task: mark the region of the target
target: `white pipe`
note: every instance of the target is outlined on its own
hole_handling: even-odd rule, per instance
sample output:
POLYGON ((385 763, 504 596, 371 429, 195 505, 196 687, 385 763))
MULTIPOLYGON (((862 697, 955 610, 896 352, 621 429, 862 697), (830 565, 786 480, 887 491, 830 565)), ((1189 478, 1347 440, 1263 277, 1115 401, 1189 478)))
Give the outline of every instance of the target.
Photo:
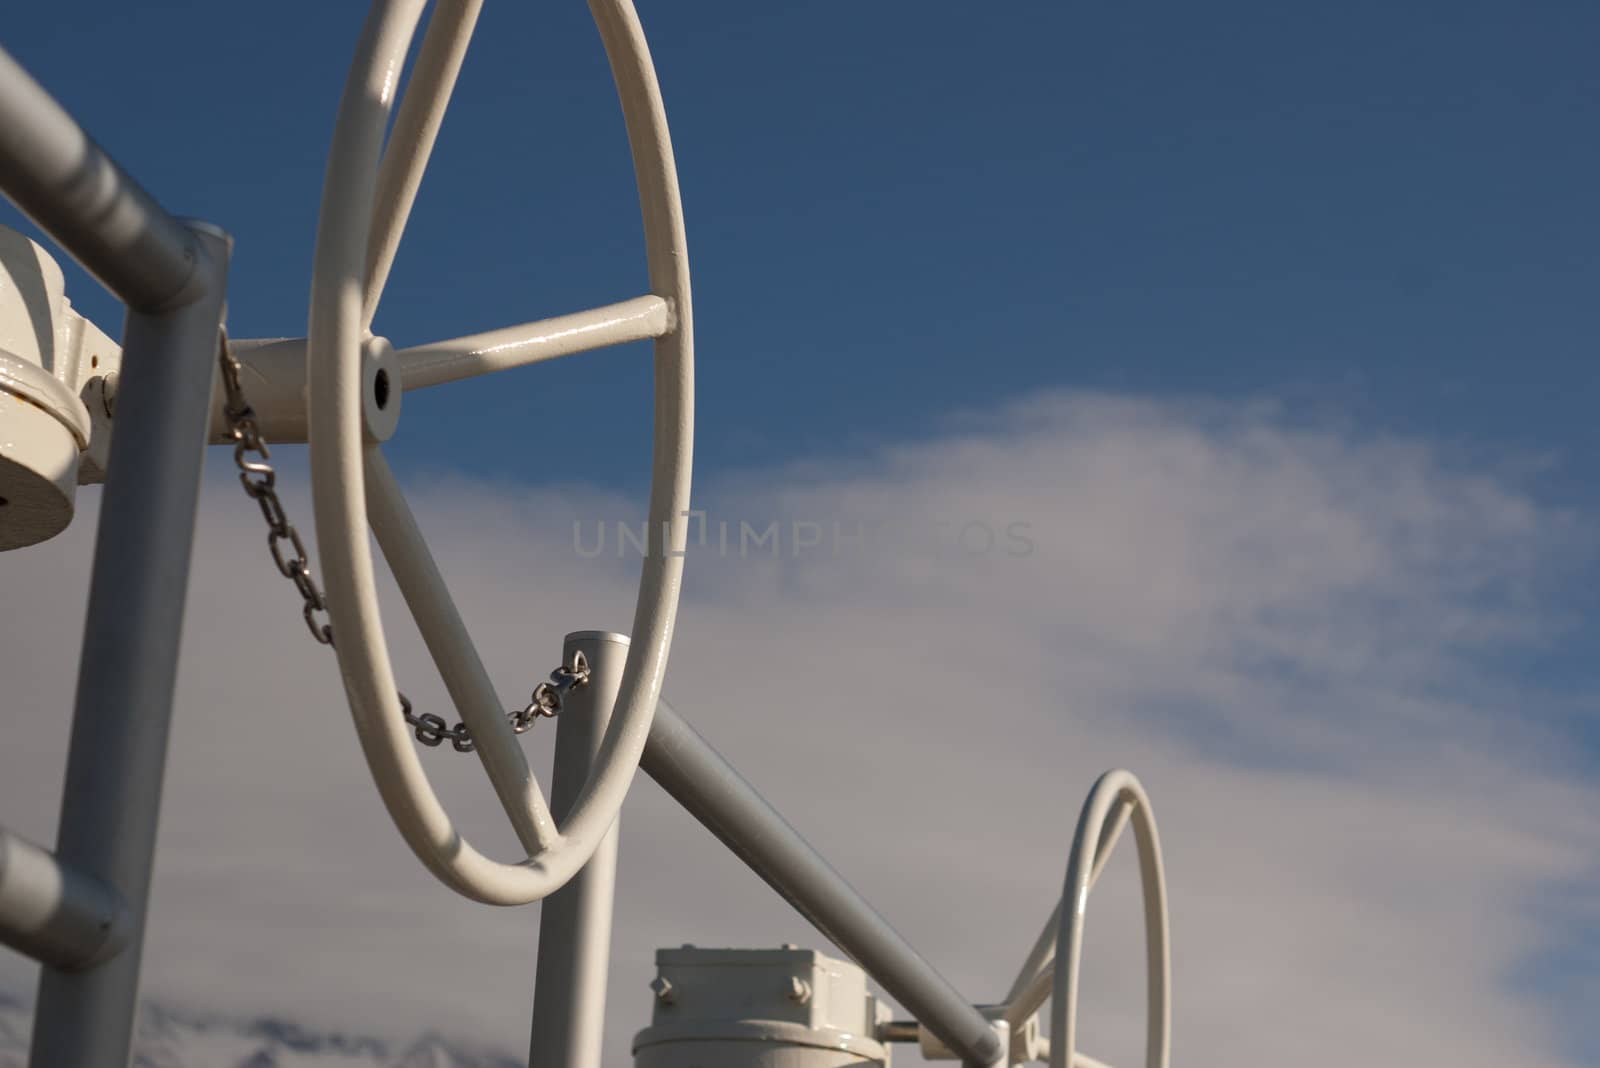
POLYGON ((658 296, 642 296, 610 305, 469 336, 397 350, 403 390, 422 388, 609 346, 665 336, 675 329, 669 302, 658 296))
POLYGON ((987 1066, 1003 1060, 1007 1052, 991 1021, 926 961, 723 757, 663 700, 656 708, 640 767, 834 944, 838 946, 927 1029, 968 1064, 987 1066))
MULTIPOLYGON (((542 903, 528 1064, 563 1066, 567 1068, 601 1068, 601 1059, 620 816, 582 870, 542 903)), ((629 640, 625 635, 587 630, 566 635, 561 662, 570 665, 581 652, 589 664, 588 682, 567 692, 556 724, 550 807, 557 819, 564 819, 588 776, 616 699, 629 640)))
MULTIPOLYGON (((611 346, 671 335, 677 326, 670 303, 659 296, 642 296, 610 305, 462 337, 395 350, 402 391, 425 388, 611 346)), ((240 379, 261 435, 270 445, 303 444, 308 440, 306 338, 231 339, 229 348, 240 364, 240 379)), ((231 443, 231 428, 224 414, 225 396, 219 384, 214 393, 208 441, 214 444, 231 443)))
POLYGON ((97 145, 78 124, 10 55, 0 48, 0 185, 6 196, 110 290, 134 309, 159 313, 186 305, 198 298, 210 280, 202 268, 205 255, 185 224, 168 213, 97 145))
POLYGON ((40 983, 31 1061, 35 1068, 123 1068, 127 1063, 137 998, 142 939, 153 860, 209 402, 215 372, 231 238, 205 223, 188 224, 202 250, 200 300, 162 315, 129 310, 124 343, 117 433, 113 436, 99 518, 56 854, 64 864, 115 887, 129 905, 129 944, 121 953, 87 971, 69 973, 46 968, 40 983))
POLYGON ((64 971, 75 971, 111 957, 127 942, 129 923, 126 904, 114 888, 102 881, 61 863, 50 851, 0 827, 0 942, 42 963, 64 971))

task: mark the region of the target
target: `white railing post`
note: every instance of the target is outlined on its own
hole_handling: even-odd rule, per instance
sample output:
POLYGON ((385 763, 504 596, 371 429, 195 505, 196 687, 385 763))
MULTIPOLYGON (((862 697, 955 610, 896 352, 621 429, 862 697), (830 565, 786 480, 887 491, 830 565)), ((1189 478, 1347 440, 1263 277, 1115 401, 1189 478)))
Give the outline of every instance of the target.
POLYGON ((46 966, 41 977, 30 1063, 34 1068, 125 1068, 137 1005, 143 932, 155 844, 178 654, 231 239, 207 223, 189 223, 202 276, 197 298, 175 309, 153 312, 130 309, 125 332, 117 419, 100 511, 57 849, 60 864, 113 887, 127 903, 128 943, 119 954, 87 970, 68 972, 46 966))
MULTIPOLYGON (((542 901, 529 1064, 565 1068, 600 1068, 616 867, 618 829, 615 822, 585 867, 563 887, 542 901)), ((588 661, 589 682, 566 693, 557 719, 551 802, 552 813, 558 821, 565 818, 586 780, 618 694, 629 638, 616 634, 586 630, 566 636, 561 663, 570 665, 578 652, 588 661)))

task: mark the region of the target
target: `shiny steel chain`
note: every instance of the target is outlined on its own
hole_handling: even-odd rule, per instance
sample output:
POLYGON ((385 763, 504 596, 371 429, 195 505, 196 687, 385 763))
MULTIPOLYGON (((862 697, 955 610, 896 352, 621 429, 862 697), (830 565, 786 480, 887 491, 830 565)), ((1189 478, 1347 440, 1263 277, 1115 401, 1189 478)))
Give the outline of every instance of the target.
MULTIPOLYGON (((303 617, 314 640, 331 648, 335 641, 323 593, 311 572, 304 541, 289 520, 276 491, 276 473, 254 412, 244 396, 240 378, 240 363, 232 354, 225 329, 219 340, 219 363, 225 395, 224 412, 234 444, 234 458, 245 493, 258 504, 268 528, 268 549, 280 573, 292 581, 303 599, 303 617)), ((526 707, 505 713, 514 734, 527 733, 539 718, 557 716, 568 691, 588 683, 590 671, 584 654, 575 651, 572 663, 552 670, 549 680, 537 684, 526 707)), ((432 713, 416 714, 406 694, 396 691, 404 718, 413 728, 417 741, 433 748, 448 740, 457 752, 473 752, 475 745, 466 724, 459 722, 450 727, 444 718, 432 713)))

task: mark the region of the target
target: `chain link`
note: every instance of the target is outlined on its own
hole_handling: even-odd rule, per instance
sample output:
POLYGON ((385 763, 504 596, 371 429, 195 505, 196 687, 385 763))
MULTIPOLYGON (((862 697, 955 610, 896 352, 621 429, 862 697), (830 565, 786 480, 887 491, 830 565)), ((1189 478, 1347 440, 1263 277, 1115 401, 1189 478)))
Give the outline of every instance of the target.
POLYGON ((514 733, 520 734, 530 730, 539 717, 555 717, 560 711, 565 695, 573 689, 585 685, 590 679, 590 669, 586 658, 581 651, 574 651, 572 664, 559 666, 551 672, 548 681, 539 683, 532 692, 530 701, 522 710, 509 712, 508 716, 514 733))
MULTIPOLYGON (((269 551, 280 574, 292 581, 303 599, 302 615, 314 640, 330 648, 335 644, 324 595, 313 575, 304 542, 288 517, 276 490, 276 473, 254 412, 244 395, 240 377, 241 364, 232 354, 225 329, 219 339, 219 363, 225 395, 224 412, 234 444, 234 458, 245 493, 256 502, 267 525, 269 551)), ((505 713, 514 735, 529 731, 539 718, 557 716, 566 693, 589 682, 590 670, 583 653, 575 652, 573 662, 553 670, 548 681, 537 684, 526 707, 505 713)), ((451 727, 444 718, 432 713, 416 714, 405 693, 397 691, 402 713, 420 743, 434 748, 448 741, 457 752, 472 752, 476 746, 466 725, 460 721, 451 727)))

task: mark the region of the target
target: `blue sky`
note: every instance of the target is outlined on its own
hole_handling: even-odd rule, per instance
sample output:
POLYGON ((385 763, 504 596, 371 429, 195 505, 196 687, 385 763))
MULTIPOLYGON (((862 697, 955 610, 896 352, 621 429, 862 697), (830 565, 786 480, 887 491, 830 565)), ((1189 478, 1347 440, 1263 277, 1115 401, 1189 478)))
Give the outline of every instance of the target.
MULTIPOLYGON (((1269 719, 1204 715, 1175 733, 1253 777, 1364 759, 1365 776, 1400 752, 1455 766, 1428 746, 1429 733, 1527 756, 1519 783, 1558 766, 1591 801, 1600 771, 1600 692, 1592 542, 1600 452, 1593 366, 1600 273, 1597 5, 1574 2, 1076 5, 651 3, 640 5, 666 93, 686 207, 697 316, 696 496, 702 504, 820 515, 844 500, 915 502, 926 471, 943 472, 972 509, 1012 466, 971 460, 993 454, 1026 461, 996 508, 1076 525, 1066 543, 1092 536, 1098 507, 1142 546, 1166 525, 1188 532, 1180 583, 1210 621, 1265 620, 1297 638, 1278 647, 1269 625, 1240 636, 1225 656, 1269 719), (1387 719, 1354 719, 1374 740, 1331 740, 1372 672, 1387 719), (1242 529, 1258 523, 1275 562, 1247 568, 1253 535, 1220 534, 1231 506, 1242 529), (1207 462, 1163 467, 1166 448, 1207 462)), ((222 223, 236 235, 230 322, 237 337, 303 334, 322 160, 363 5, 62 2, 8 13, 0 39, 165 206, 222 223)), ((605 62, 583 4, 487 4, 377 323, 400 346, 633 297, 645 288, 632 170, 605 62)), ((407 481, 433 491, 436 516, 493 508, 488 492, 450 497, 439 475, 530 492, 573 483, 609 502, 643 492, 649 437, 649 351, 635 346, 411 395, 390 455, 407 481)), ((1600 972, 1593 935, 1595 868, 1522 887, 1509 911, 1558 918, 1496 961, 1497 980, 1548 1005, 1559 1042, 1577 1064, 1597 1055, 1583 1005, 1600 972)), ((1092 633, 1118 667, 1161 675, 1146 642, 1183 661, 1181 633, 1130 615, 1127 633, 1063 607, 1062 645, 1092 633)), ((1152 721, 1238 696, 1232 675, 1198 698, 1175 681, 1106 699, 1152 721)), ((713 569, 685 598, 822 597, 798 570, 771 587, 713 569)), ((1063 596, 1122 611, 1096 567, 1114 552, 1061 555, 1063 596)), ((72 301, 115 334, 116 308, 90 281, 68 279, 72 301)), ((1105 573, 1154 585, 1165 571, 1148 558, 1105 573)), ((1024 602, 997 600, 996 621, 1024 602)))
MULTIPOLYGON (((1510 447, 1556 460, 1551 489, 1579 495, 1600 455, 1600 430, 1588 415, 1600 216, 1593 209, 1600 145, 1587 134, 1600 81, 1588 54, 1600 13, 1584 3, 1082 5, 1038 4, 992 11, 970 4, 710 4, 642 6, 668 99, 687 208, 699 323, 700 473, 790 457, 847 454, 862 442, 929 433, 949 413, 1048 386, 1281 398, 1310 412, 1439 437, 1464 451, 1510 447)), ((361 5, 83 4, 8 15, 6 43, 172 209, 222 221, 238 235, 232 323, 241 336, 301 333, 322 160, 361 5)), ((378 323, 399 343, 468 332, 628 296, 643 288, 631 173, 600 50, 582 5, 488 5, 378 323)), ((525 391, 495 381, 413 400, 400 462, 431 455, 521 477, 568 467, 579 451, 557 446, 615 404, 614 433, 580 451, 585 472, 638 483, 645 361, 621 353, 528 373, 525 391), (537 414, 540 448, 521 452, 506 429, 537 414)))
MULTIPOLYGON (((714 3, 643 7, 673 126, 688 219, 697 313, 697 498, 714 506, 719 479, 794 461, 845 465, 885 443, 938 437, 959 419, 1044 388, 1269 401, 1307 424, 1424 437, 1462 465, 1508 470, 1547 506, 1595 514, 1600 425, 1593 417, 1594 292, 1600 292, 1600 142, 1587 135, 1600 84, 1586 47, 1600 30, 1600 11, 1582 3, 1352 4, 1337 8, 1238 2, 1136 9, 1046 3, 999 15, 968 4, 778 6, 714 3)), ((171 209, 224 222, 237 236, 231 322, 236 337, 302 334, 325 145, 363 5, 81 5, 7 19, 6 44, 171 209)), ((645 289, 631 166, 603 56, 583 5, 487 5, 376 325, 399 345, 454 336, 620 299, 645 289)), ((642 496, 648 446, 648 348, 637 346, 412 395, 391 456, 403 475, 431 464, 519 482, 581 479, 642 496)), ((1565 648, 1516 653, 1529 677, 1562 690, 1600 685, 1600 660, 1565 648)), ((105 324, 120 314, 91 283, 69 291, 105 324)), ((1562 609, 1589 616, 1576 588, 1562 609)))

